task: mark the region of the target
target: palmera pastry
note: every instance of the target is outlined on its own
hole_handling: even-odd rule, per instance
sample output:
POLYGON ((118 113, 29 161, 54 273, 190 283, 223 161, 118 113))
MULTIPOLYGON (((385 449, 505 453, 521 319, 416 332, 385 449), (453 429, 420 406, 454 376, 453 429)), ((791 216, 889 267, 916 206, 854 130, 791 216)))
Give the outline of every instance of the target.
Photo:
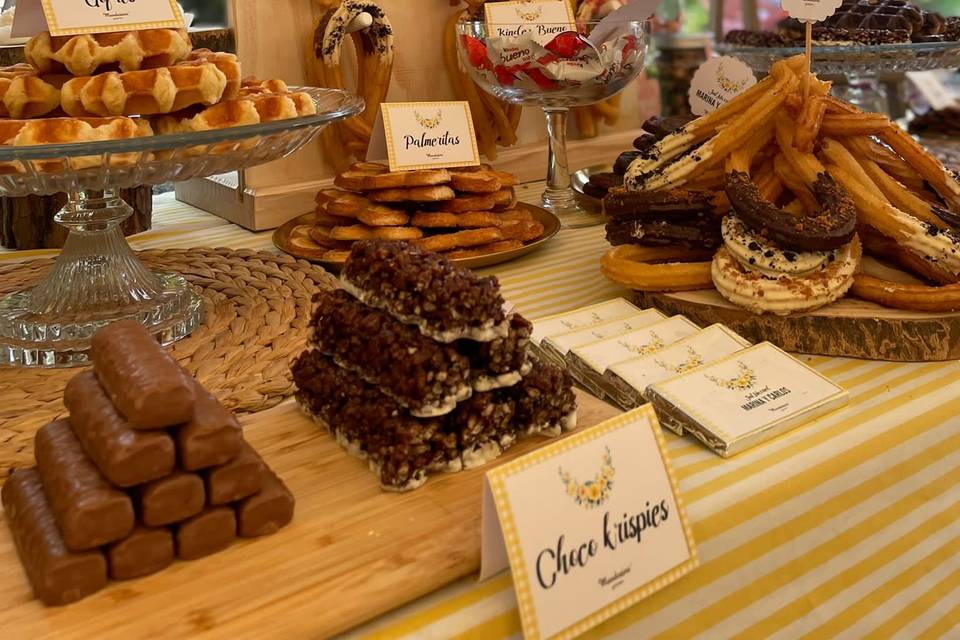
POLYGON ((340 5, 332 8, 320 18, 314 34, 314 73, 320 86, 339 89, 344 89, 342 50, 347 28, 361 14, 368 14, 373 20, 371 26, 349 34, 355 45, 358 64, 356 94, 364 99, 366 109, 359 115, 330 125, 320 134, 327 154, 342 169, 352 156, 361 157, 366 154, 379 108, 388 91, 394 57, 394 37, 392 27, 383 10, 373 2, 362 0, 344 0, 340 5))
POLYGON ((92 75, 103 67, 115 67, 125 72, 151 68, 171 66, 185 59, 192 48, 186 29, 150 29, 138 31, 125 31, 52 37, 47 31, 37 35, 26 44, 24 52, 26 59, 42 74, 62 73, 67 72, 75 76, 92 75))

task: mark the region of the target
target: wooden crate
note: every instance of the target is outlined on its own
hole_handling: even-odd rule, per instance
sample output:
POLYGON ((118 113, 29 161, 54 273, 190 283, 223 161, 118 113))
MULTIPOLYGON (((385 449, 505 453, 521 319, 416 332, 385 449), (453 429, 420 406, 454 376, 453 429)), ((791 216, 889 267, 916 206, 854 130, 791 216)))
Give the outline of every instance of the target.
MULTIPOLYGON (((317 190, 331 185, 333 170, 324 159, 319 140, 286 159, 244 171, 239 178, 235 174, 177 184, 177 198, 253 230, 273 229, 291 218, 313 209, 313 199, 317 190)), ((312 56, 313 29, 320 14, 317 4, 300 0, 277 0, 267 3, 256 0, 231 0, 231 21, 235 31, 236 47, 245 75, 284 78, 290 85, 312 83, 308 63, 312 56)), ((445 23, 454 10, 447 0, 379 0, 394 26, 397 49, 388 101, 454 100, 443 61, 442 36, 445 23)), ((573 169, 600 162, 611 163, 620 151, 628 148, 642 120, 659 109, 654 83, 642 79, 626 90, 617 127, 601 127, 605 135, 587 140, 571 140, 569 163, 573 169)), ((546 164, 546 135, 543 114, 538 108, 526 108, 519 130, 521 140, 517 147, 501 150, 496 167, 516 173, 522 182, 544 179, 546 164)), ((577 135, 571 123, 571 135, 577 135)))

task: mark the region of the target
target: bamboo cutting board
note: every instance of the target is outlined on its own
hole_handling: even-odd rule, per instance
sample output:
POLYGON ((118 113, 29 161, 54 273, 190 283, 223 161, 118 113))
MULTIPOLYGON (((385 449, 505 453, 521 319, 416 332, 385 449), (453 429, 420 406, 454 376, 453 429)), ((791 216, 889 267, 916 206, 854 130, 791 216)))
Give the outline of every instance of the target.
MULTIPOLYGON (((433 476, 422 488, 402 494, 382 492, 365 463, 347 455, 321 428, 301 414, 296 404, 289 401, 273 409, 243 418, 246 437, 293 491, 297 501, 294 522, 273 536, 238 542, 225 551, 194 562, 179 562, 154 576, 125 582, 111 582, 107 588, 68 607, 48 608, 33 598, 5 523, 0 524, 0 636, 8 639, 69 638, 224 638, 271 637, 276 638, 325 637, 350 628, 478 570, 480 557, 480 523, 483 474, 491 465, 464 472, 433 476)), ((600 423, 620 411, 578 390, 579 428, 600 423)), ((549 441, 543 437, 523 441, 496 462, 504 462, 549 441)))

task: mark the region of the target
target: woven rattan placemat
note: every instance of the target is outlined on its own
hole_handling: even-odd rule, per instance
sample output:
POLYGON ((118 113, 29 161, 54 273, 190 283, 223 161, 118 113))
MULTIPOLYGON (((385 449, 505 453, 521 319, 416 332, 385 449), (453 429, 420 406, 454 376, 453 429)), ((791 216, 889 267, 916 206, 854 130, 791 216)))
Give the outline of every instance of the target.
MULTIPOLYGON (((294 392, 288 362, 304 348, 314 292, 335 287, 335 278, 317 266, 287 256, 249 250, 198 248, 142 251, 137 255, 152 269, 180 273, 192 283, 207 304, 204 325, 172 347, 172 352, 186 369, 229 408, 239 412, 253 412, 269 408, 294 392)), ((0 478, 5 478, 8 467, 30 465, 33 459, 33 436, 37 428, 65 412, 61 397, 67 381, 81 369, 26 369, 0 368, 0 478)), ((0 296, 35 284, 52 263, 50 258, 0 266, 0 296)))

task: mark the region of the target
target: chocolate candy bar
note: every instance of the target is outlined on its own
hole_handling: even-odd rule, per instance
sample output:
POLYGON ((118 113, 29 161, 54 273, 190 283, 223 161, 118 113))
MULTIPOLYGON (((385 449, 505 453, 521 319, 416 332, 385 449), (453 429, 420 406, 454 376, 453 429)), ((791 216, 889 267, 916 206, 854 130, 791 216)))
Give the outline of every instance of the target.
POLYGON ((109 567, 110 577, 115 580, 125 580, 145 576, 159 571, 170 565, 174 558, 174 545, 172 532, 166 528, 151 528, 138 526, 128 537, 108 547, 106 551, 109 567))
POLYGON ((170 475, 148 483, 139 488, 139 501, 141 518, 144 524, 151 527, 165 525, 184 520, 198 513, 203 509, 205 502, 204 482, 199 475, 185 472, 175 472, 170 475))
POLYGON ((203 557, 225 549, 236 537, 236 519, 233 509, 229 507, 216 507, 204 511, 180 524, 176 529, 176 542, 177 556, 183 560, 191 560, 203 557))
POLYGON ((13 470, 0 492, 7 522, 25 572, 36 596, 47 605, 64 605, 81 599, 101 589, 107 583, 107 565, 103 555, 99 550, 72 553, 65 545, 43 490, 39 474, 35 468, 13 470))
POLYGON ((447 413, 473 392, 468 380, 470 373, 468 359, 458 353, 453 346, 437 342, 421 334, 415 327, 399 322, 385 312, 363 305, 344 290, 322 293, 316 296, 317 306, 313 318, 310 345, 334 359, 338 365, 356 372, 366 381, 377 386, 386 394, 418 416, 429 417, 447 413))
POLYGON ((96 333, 91 341, 91 357, 96 375, 119 412, 137 429, 163 428, 186 422, 193 414, 195 398, 194 388, 191 379, 176 362, 138 322, 130 320, 113 323, 96 333))
POLYGON ((111 485, 88 457, 66 421, 59 420, 43 426, 35 435, 35 454, 45 493, 67 547, 74 551, 88 550, 118 540, 128 535, 134 526, 134 510, 129 496, 111 485))
POLYGON ((254 537, 274 533, 292 520, 295 502, 292 494, 279 477, 264 465, 260 491, 238 503, 235 508, 238 528, 239 537, 254 537))
POLYGON ((188 472, 225 463, 237 455, 240 450, 242 442, 242 431, 234 415, 198 383, 194 381, 196 400, 193 416, 188 422, 176 429, 175 434, 180 466, 188 472))
POLYGON ((208 502, 212 505, 219 505, 235 501, 249 496, 260 490, 264 465, 260 457, 252 447, 244 441, 241 445, 240 452, 229 462, 209 469, 206 473, 206 485, 208 502))
POLYGON ((68 383, 64 393, 64 402, 71 414, 71 425, 85 452, 97 465, 100 471, 114 484, 124 488, 140 484, 168 475, 173 469, 175 462, 175 449, 173 440, 164 432, 147 432, 133 430, 128 422, 119 415, 105 392, 92 372, 84 372, 76 376, 68 383))
POLYGON ((450 342, 462 337, 485 342, 506 335, 509 328, 497 278, 479 276, 468 269, 459 267, 443 257, 402 242, 362 241, 354 243, 341 275, 341 284, 364 303, 383 310, 402 322, 416 325, 424 335, 442 342, 450 342))

